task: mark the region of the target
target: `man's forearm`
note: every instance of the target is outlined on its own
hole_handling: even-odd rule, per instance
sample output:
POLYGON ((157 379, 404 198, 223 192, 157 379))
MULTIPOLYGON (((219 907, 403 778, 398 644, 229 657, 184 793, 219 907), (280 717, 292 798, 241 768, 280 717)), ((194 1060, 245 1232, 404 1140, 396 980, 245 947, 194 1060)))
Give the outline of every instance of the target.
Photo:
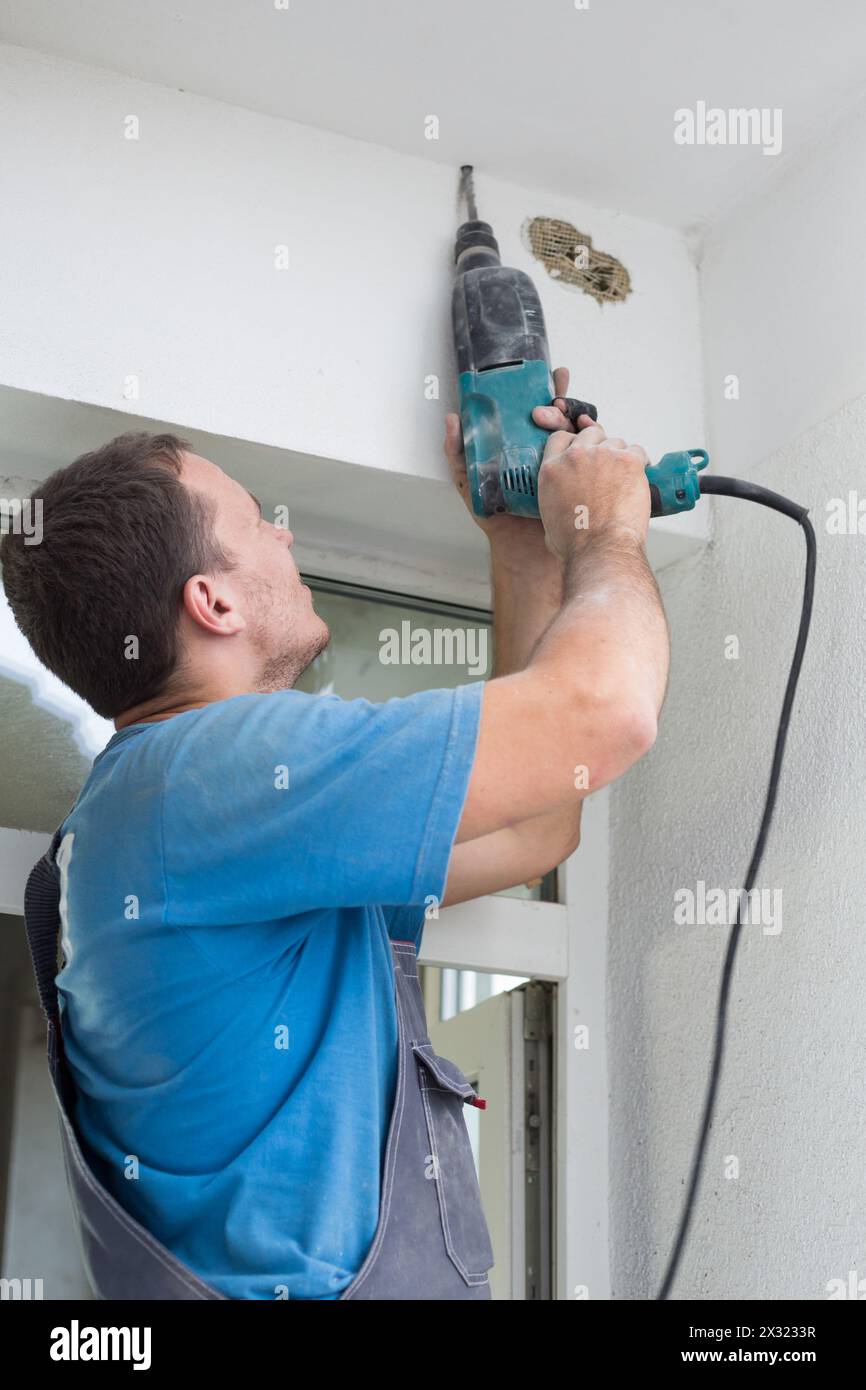
MULTIPOLYGON (((494 658, 493 677, 501 677, 525 668, 538 641, 560 610, 563 598, 563 572, 561 563, 547 548, 542 537, 534 537, 519 552, 503 543, 491 543, 491 572, 494 620, 494 658)), ((516 824, 511 830, 519 839, 523 852, 533 863, 552 853, 552 862, 560 863, 578 847, 580 836, 582 801, 576 798, 574 804, 516 824)), ((526 886, 532 887, 541 882, 541 877, 526 879, 526 886)))
POLYGON ((493 596, 494 656, 493 677, 500 677, 524 669, 539 639, 562 606, 562 564, 547 550, 543 538, 517 549, 504 541, 491 543, 491 584, 493 596))
POLYGON ((614 708, 619 701, 656 719, 664 701, 669 667, 669 632, 660 593, 639 537, 627 527, 613 526, 578 542, 563 566, 563 605, 557 617, 551 622, 533 654, 533 664, 554 672, 579 671, 581 685, 614 708))

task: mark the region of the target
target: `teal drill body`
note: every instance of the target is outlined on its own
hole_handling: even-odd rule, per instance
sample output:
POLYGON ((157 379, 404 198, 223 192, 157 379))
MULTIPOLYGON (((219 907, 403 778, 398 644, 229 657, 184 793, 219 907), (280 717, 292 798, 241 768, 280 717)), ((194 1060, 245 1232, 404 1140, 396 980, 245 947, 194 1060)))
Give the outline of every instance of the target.
MULTIPOLYGON (((452 317, 458 373, 459 405, 468 478, 475 515, 487 517, 502 512, 538 518, 537 479, 549 433, 531 420, 534 407, 550 405, 554 390, 542 307, 534 283, 524 272, 501 265, 498 245, 489 224, 475 219, 468 165, 464 169, 471 218, 459 227, 455 247, 456 275, 452 299, 452 317)), ((699 471, 710 461, 704 449, 690 449, 668 453, 646 469, 653 517, 692 509, 700 496, 699 471)), ((579 412, 597 418, 593 404, 569 399, 569 414, 575 426, 579 412)))
POLYGON ((531 412, 535 405, 550 404, 554 389, 548 362, 535 359, 480 372, 466 371, 459 376, 459 399, 465 454, 474 510, 480 516, 492 514, 485 510, 485 495, 499 490, 507 511, 520 515, 539 517, 536 481, 549 432, 533 423, 531 412))

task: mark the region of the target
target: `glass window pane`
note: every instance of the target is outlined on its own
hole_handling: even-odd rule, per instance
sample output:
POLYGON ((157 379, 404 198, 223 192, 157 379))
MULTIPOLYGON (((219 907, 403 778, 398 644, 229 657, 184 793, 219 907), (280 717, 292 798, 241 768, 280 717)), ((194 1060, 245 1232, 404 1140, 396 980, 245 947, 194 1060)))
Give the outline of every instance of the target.
POLYGON ((426 981, 428 970, 433 977, 439 975, 437 1017, 440 1022, 444 1022, 493 996, 513 989, 529 981, 529 977, 522 977, 464 970, 424 966, 422 970, 426 981))
POLYGON ((296 683, 296 688, 312 693, 335 693, 347 699, 363 696, 375 702, 432 688, 451 688, 467 682, 489 678, 492 668, 492 632, 490 623, 469 609, 465 615, 406 606, 400 602, 325 591, 305 576, 314 596, 315 609, 330 627, 331 642, 296 683))

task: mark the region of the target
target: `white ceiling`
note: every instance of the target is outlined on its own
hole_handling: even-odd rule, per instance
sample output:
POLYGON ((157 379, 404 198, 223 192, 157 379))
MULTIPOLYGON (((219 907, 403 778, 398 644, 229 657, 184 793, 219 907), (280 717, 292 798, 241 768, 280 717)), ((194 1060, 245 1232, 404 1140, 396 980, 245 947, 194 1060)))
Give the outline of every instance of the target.
POLYGON ((0 0, 0 39, 377 143, 452 166, 471 161, 487 175, 601 204, 686 229, 699 229, 741 194, 756 188, 807 141, 866 94, 866 7, 858 0, 593 0, 581 11, 570 0, 290 0, 288 10, 275 8, 282 0, 10 0, 0 0), (755 147, 684 147, 673 144, 673 112, 702 100, 710 106, 783 109, 783 152, 775 159, 755 147), (432 113, 440 119, 439 141, 424 140, 423 120, 432 113))

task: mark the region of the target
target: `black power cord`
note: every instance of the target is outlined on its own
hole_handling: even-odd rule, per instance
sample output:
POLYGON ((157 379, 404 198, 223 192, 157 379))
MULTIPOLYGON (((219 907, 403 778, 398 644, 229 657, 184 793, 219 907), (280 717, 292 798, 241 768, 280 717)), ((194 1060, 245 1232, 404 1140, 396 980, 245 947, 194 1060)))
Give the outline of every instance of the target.
POLYGON ((803 527, 806 544, 806 571, 800 623, 779 721, 767 793, 757 838, 729 939, 723 969, 717 1009, 714 1051, 699 1135, 693 1157, 689 1184, 675 1240, 657 1299, 667 1300, 675 1278, 690 1226, 702 1174, 722 1066, 730 989, 742 925, 741 914, 744 897, 753 888, 765 848, 775 804, 792 706, 808 637, 813 600, 816 563, 816 536, 805 509, 776 493, 751 483, 709 474, 700 478, 701 494, 711 493, 747 499, 772 508, 795 519, 803 527))

